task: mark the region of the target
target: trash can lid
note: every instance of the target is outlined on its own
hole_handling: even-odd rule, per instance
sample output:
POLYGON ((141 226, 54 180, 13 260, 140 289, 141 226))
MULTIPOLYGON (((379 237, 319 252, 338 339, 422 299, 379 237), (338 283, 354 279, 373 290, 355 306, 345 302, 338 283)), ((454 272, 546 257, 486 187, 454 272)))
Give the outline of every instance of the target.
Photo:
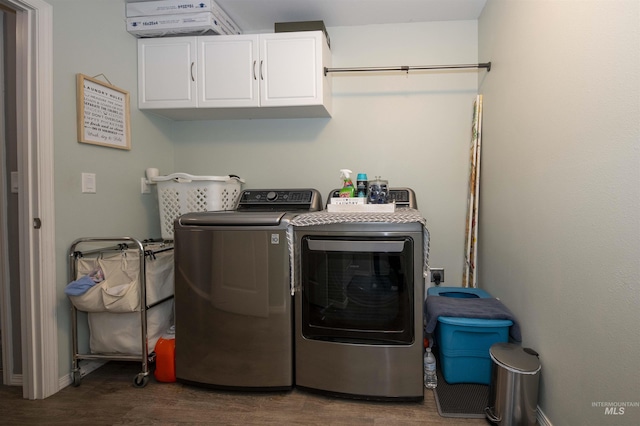
POLYGON ((540 371, 541 367, 537 352, 529 348, 523 348, 517 345, 509 343, 494 343, 490 349, 490 356, 495 363, 511 371, 522 374, 535 374, 540 371))

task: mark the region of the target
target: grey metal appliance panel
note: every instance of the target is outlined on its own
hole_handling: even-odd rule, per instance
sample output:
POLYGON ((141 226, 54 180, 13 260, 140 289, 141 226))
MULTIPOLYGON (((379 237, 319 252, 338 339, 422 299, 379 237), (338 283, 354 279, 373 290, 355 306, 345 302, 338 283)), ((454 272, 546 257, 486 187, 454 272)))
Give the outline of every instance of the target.
POLYGON ((296 385, 300 387, 363 398, 398 399, 405 399, 417 400, 423 397, 423 372, 422 342, 418 345, 401 346, 362 345, 307 340, 296 334, 296 385))
POLYGON ((286 213, 282 212, 256 212, 248 211, 240 213, 236 211, 216 211, 212 212, 196 212, 184 214, 177 219, 177 223, 182 226, 274 226, 278 226, 286 213))
POLYGON ((292 356, 292 318, 289 276, 289 263, 285 229, 280 227, 176 226, 175 236, 176 272, 175 292, 176 312, 176 375, 178 380, 222 387, 247 388, 287 388, 293 385, 292 356))
MULTIPOLYGON (((422 226, 417 223, 351 223, 303 227, 295 228, 295 241, 300 246, 302 238, 307 235, 354 237, 369 237, 410 236, 414 241, 413 263, 414 267, 414 321, 415 339, 411 345, 396 346, 355 344, 306 339, 302 332, 302 293, 298 289, 295 295, 295 385, 305 388, 367 399, 397 399, 418 400, 423 398, 423 341, 422 337, 423 323, 424 284, 423 273, 423 253, 421 249, 423 242, 422 226)), ((300 283, 300 276, 295 276, 296 283, 300 283)), ((298 275, 301 268, 297 268, 298 275)))

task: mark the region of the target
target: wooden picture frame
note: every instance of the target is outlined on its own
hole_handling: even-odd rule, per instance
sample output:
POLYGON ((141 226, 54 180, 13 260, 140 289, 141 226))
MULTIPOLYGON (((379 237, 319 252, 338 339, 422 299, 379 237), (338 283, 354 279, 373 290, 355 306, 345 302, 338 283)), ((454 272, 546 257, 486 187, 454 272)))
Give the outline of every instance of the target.
POLYGON ((131 150, 130 125, 130 99, 129 92, 107 83, 82 74, 77 74, 77 132, 78 142, 91 144, 126 150, 131 150))

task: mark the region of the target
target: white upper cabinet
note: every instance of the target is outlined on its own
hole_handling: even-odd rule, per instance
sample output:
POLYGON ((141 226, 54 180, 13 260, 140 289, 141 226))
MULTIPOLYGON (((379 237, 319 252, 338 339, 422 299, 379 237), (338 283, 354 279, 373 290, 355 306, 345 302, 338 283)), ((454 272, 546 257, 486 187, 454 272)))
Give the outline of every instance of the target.
POLYGON ((195 65, 196 57, 196 37, 177 37, 175 38, 159 38, 139 39, 138 44, 138 105, 140 109, 155 108, 185 108, 197 106, 195 65))
POLYGON ((160 38, 139 40, 139 109, 153 109, 155 113, 179 120, 253 118, 331 117, 331 93, 330 78, 324 75, 324 67, 331 67, 331 56, 324 34, 320 31, 245 35, 160 38))
POLYGON ((267 34, 260 36, 260 78, 261 86, 260 90, 261 106, 313 105, 321 105, 323 100, 324 65, 323 52, 324 37, 322 31, 304 32, 267 34))
POLYGON ((254 107, 260 105, 258 71, 258 65, 259 57, 257 36, 214 36, 198 38, 198 71, 201 76, 198 103, 198 107, 254 107))

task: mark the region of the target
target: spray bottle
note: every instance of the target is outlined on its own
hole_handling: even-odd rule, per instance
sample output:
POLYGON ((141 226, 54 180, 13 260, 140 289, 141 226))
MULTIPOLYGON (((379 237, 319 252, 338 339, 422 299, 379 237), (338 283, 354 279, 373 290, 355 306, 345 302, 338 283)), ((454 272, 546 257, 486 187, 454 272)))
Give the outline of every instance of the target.
POLYGON ((343 186, 339 193, 340 198, 347 197, 355 197, 355 188, 351 179, 350 175, 353 171, 346 169, 341 169, 341 178, 343 181, 343 186))

